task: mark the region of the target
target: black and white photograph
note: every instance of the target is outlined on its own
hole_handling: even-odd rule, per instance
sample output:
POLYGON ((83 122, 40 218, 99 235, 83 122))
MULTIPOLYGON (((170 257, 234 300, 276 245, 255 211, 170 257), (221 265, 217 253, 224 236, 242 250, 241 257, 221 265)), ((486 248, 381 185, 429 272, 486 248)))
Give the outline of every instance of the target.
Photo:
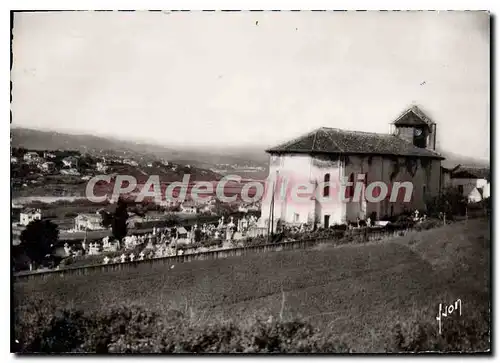
POLYGON ((10 12, 10 251, 11 317, 10 350, 17 355, 82 353, 99 354, 375 354, 440 353, 492 354, 492 315, 491 195, 492 34, 493 14, 488 11, 326 11, 116 10, 25 10, 10 12))

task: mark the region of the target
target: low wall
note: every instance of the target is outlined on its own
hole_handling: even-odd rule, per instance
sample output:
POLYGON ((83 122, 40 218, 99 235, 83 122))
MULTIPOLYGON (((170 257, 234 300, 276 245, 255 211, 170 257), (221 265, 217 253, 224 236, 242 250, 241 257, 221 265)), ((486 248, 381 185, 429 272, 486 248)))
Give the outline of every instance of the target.
POLYGON ((211 251, 202 253, 197 253, 128 262, 69 268, 48 271, 19 273, 14 275, 15 281, 38 280, 45 280, 51 278, 100 274, 113 271, 129 270, 141 266, 164 265, 169 267, 172 265, 187 262, 202 260, 211 260, 251 254, 272 252, 310 248, 318 244, 325 243, 337 245, 355 242, 360 243, 368 241, 379 240, 405 234, 412 229, 410 229, 395 231, 372 231, 362 230, 346 231, 346 236, 338 241, 330 237, 326 238, 318 238, 244 247, 211 251))

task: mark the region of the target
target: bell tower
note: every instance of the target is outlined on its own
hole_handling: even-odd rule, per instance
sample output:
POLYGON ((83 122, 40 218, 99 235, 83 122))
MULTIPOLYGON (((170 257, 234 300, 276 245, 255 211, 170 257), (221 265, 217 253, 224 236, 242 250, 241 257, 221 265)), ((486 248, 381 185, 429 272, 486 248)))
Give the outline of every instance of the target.
POLYGON ((431 150, 435 150, 436 146, 436 124, 427 117, 416 105, 407 110, 397 119, 393 123, 395 135, 407 141, 420 148, 425 148, 431 150))

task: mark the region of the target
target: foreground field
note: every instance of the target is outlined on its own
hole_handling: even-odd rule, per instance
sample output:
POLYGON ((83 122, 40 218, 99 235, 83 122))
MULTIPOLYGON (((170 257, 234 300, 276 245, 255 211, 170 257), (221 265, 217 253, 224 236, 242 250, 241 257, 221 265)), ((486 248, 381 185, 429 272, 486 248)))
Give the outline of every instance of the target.
MULTIPOLYGON (((316 327, 326 336, 334 336, 356 352, 378 352, 390 349, 388 345, 394 337, 394 327, 399 323, 411 330, 412 324, 426 324, 437 329, 436 317, 439 303, 450 304, 460 298, 462 302, 462 317, 450 317, 443 322, 443 329, 451 328, 454 319, 466 319, 467 323, 460 325, 464 330, 471 321, 488 324, 480 320, 489 317, 489 249, 490 243, 489 222, 485 220, 470 220, 428 231, 416 232, 390 241, 337 247, 322 245, 313 250, 280 252, 210 261, 199 261, 173 266, 169 269, 150 267, 90 277, 70 277, 40 282, 14 283, 14 301, 21 320, 23 308, 35 300, 61 307, 68 307, 93 314, 117 306, 138 306, 161 314, 175 310, 197 326, 207 326, 215 322, 232 321, 241 326, 248 325, 257 317, 262 319, 284 321, 298 320, 316 327)), ((471 344, 470 349, 488 349, 489 341, 471 344)))

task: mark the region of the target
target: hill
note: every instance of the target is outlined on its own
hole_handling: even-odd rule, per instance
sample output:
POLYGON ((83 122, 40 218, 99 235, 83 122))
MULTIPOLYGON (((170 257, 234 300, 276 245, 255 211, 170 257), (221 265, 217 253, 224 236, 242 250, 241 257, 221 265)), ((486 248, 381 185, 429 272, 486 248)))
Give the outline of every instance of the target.
MULTIPOLYGON (((184 164, 188 164, 207 169, 221 169, 221 165, 232 165, 262 167, 263 170, 250 173, 244 171, 240 168, 230 168, 221 174, 226 174, 234 172, 239 174, 243 177, 248 177, 258 179, 264 179, 267 175, 269 157, 265 152, 265 146, 259 147, 228 147, 222 146, 217 148, 211 147, 171 147, 152 143, 121 140, 110 137, 102 137, 90 135, 76 135, 57 132, 20 128, 11 128, 11 143, 13 147, 23 147, 28 149, 51 150, 62 149, 60 150, 76 149, 83 153, 87 152, 98 155, 111 153, 125 157, 142 156, 146 155, 155 158, 159 158, 184 164)), ((443 166, 453 167, 459 164, 470 167, 489 167, 489 161, 474 158, 443 150, 437 150, 447 159, 443 161, 443 166)))
POLYGON ((459 164, 466 167, 479 168, 489 168, 491 163, 487 160, 484 160, 462 155, 454 153, 447 151, 439 151, 446 159, 442 163, 443 167, 452 168, 459 164))
MULTIPOLYGON (((422 232, 414 232, 390 241, 335 247, 324 245, 311 250, 280 252, 210 261, 198 261, 174 266, 170 269, 145 266, 123 273, 116 272, 93 277, 77 276, 39 282, 18 282, 14 284, 14 302, 19 307, 35 299, 52 302, 58 306, 70 306, 92 312, 118 305, 123 306, 137 305, 162 312, 174 310, 180 311, 199 325, 230 319, 241 324, 256 316, 266 319, 271 316, 289 319, 297 318, 309 322, 324 332, 337 336, 357 352, 382 352, 392 333, 390 329, 397 322, 407 323, 412 321, 438 328, 435 319, 439 303, 450 304, 460 298, 469 319, 475 319, 479 313, 488 313, 490 300, 489 280, 490 243, 489 222, 485 220, 470 220, 422 232)), ((444 326, 448 327, 452 320, 451 316, 444 326)))
POLYGON ((202 168, 211 168, 219 164, 236 164, 262 166, 263 163, 267 164, 268 158, 263 150, 228 148, 221 148, 212 150, 212 148, 203 148, 168 146, 151 143, 122 140, 111 137, 103 137, 91 135, 78 135, 49 131, 45 131, 22 128, 11 128, 11 147, 20 147, 32 150, 77 150, 83 153, 89 153, 94 155, 115 154, 122 157, 149 156, 196 166, 202 168))

